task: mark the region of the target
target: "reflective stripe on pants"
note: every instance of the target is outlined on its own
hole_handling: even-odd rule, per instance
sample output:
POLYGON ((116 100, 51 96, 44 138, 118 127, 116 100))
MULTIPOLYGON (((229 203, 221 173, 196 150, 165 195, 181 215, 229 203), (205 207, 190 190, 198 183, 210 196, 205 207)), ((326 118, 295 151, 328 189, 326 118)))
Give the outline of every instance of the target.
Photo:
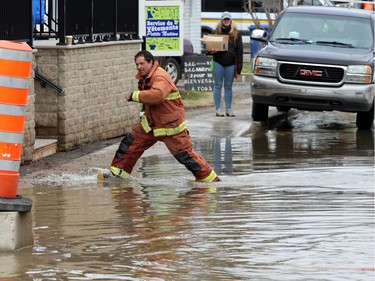
POLYGON ((117 156, 118 152, 113 159, 111 165, 122 169, 130 174, 137 161, 142 155, 144 152, 158 141, 164 142, 168 149, 181 164, 185 165, 186 168, 193 173, 197 180, 204 179, 211 175, 212 169, 209 165, 206 160, 193 150, 191 138, 186 130, 178 134, 172 136, 154 137, 153 132, 145 133, 140 124, 138 124, 133 127, 131 135, 134 139, 133 141, 122 154, 121 158, 117 156))

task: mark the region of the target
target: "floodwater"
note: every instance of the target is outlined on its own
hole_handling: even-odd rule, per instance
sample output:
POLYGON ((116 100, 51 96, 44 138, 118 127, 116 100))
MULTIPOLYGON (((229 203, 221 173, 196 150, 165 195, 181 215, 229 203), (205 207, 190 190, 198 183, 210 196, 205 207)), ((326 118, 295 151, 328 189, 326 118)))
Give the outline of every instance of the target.
MULTIPOLYGON (((194 140, 197 151, 205 155, 223 181, 212 184, 199 184, 194 182, 192 176, 167 153, 145 157, 141 160, 138 171, 141 176, 125 181, 96 182, 94 169, 84 174, 62 174, 56 183, 49 179, 35 181, 33 188, 21 188, 21 195, 33 200, 34 246, 11 254, 0 254, 0 280, 220 280, 260 280, 311 281, 374 280, 374 132, 360 132, 351 127, 346 128, 308 127, 292 123, 268 130, 262 128, 247 130, 235 134, 229 129, 194 140)), ((238 118, 232 129, 241 124, 238 118)), ((196 130, 193 123, 190 131, 196 130)), ((235 122, 226 118, 226 122, 235 122)))

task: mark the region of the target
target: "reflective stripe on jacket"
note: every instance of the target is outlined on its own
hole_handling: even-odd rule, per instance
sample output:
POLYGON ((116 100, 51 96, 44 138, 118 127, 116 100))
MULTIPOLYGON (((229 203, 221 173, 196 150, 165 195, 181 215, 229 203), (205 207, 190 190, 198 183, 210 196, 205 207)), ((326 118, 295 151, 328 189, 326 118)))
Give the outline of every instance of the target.
MULTIPOLYGON (((175 135, 182 132, 187 129, 186 124, 184 120, 178 127, 170 128, 157 128, 153 129, 154 136, 157 137, 166 136, 170 136, 175 135)), ((149 124, 146 116, 144 114, 141 119, 141 123, 142 127, 146 133, 150 132, 152 129, 149 124)))
MULTIPOLYGON (((180 94, 177 90, 177 92, 173 92, 168 95, 165 99, 168 100, 175 100, 181 98, 180 94)), ((140 91, 134 91, 132 94, 132 100, 137 102, 141 102, 139 100, 140 91)))
MULTIPOLYGON (((167 128, 157 128, 153 129, 153 132, 155 137, 168 136, 174 135, 180 133, 185 130, 186 130, 186 125, 185 121, 181 122, 177 127, 167 128)), ((141 121, 142 128, 144 129, 146 133, 150 132, 152 129, 148 121, 147 117, 143 114, 141 121)), ((179 99, 181 99, 180 93, 178 92, 171 92, 165 99, 169 101, 179 99)), ((139 95, 140 91, 135 91, 137 92, 133 92, 133 100, 139 102, 139 95)))
POLYGON ((156 60, 153 67, 148 76, 144 78, 138 75, 135 77, 139 80, 138 87, 138 91, 134 91, 132 95, 132 100, 136 102, 143 103, 145 106, 145 112, 141 120, 141 124, 144 131, 148 133, 152 130, 155 137, 168 136, 175 135, 186 130, 186 124, 184 118, 184 109, 180 94, 177 88, 168 74, 164 69, 160 68, 158 63, 156 60))

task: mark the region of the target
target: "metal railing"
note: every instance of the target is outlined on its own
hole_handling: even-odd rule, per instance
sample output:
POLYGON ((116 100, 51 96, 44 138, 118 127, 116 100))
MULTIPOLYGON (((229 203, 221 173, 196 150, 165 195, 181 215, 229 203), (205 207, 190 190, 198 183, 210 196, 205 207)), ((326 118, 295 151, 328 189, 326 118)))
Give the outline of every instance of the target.
POLYGON ((138 38, 138 0, 134 1, 120 0, 88 0, 84 1, 68 0, 54 0, 54 5, 57 1, 58 16, 59 20, 58 25, 59 28, 58 33, 59 44, 65 44, 65 36, 70 34, 73 38, 78 39, 78 43, 88 43, 124 39, 129 39, 138 38))
POLYGON ((25 42, 32 46, 33 32, 32 24, 33 20, 32 15, 32 0, 0 0, 0 40, 11 40, 25 42))
POLYGON ((139 7, 138 0, 69 0, 0 0, 0 40, 7 40, 26 41, 31 47, 34 40, 54 38, 59 40, 58 45, 65 45, 65 37, 69 35, 74 37, 74 43, 88 43, 115 40, 124 40, 139 39, 138 32, 138 23, 139 7), (35 11, 35 5, 38 5, 39 10, 35 11))
POLYGON ((61 94, 63 94, 65 90, 58 85, 54 83, 50 80, 44 76, 39 73, 40 72, 35 71, 35 77, 41 81, 43 83, 41 84, 43 88, 47 85, 51 87, 61 94))
POLYGON ((33 0, 36 1, 40 1, 39 7, 41 8, 39 12, 40 18, 34 28, 34 35, 36 39, 58 38, 58 24, 57 20, 58 18, 57 9, 55 4, 56 0, 33 0))

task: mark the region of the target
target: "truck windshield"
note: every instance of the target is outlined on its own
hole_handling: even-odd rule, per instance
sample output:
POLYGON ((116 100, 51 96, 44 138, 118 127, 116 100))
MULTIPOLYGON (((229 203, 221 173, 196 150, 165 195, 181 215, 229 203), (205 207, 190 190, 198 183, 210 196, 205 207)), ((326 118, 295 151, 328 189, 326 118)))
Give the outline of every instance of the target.
POLYGON ((304 14, 286 13, 283 16, 274 28, 274 30, 270 38, 270 41, 275 41, 279 43, 286 43, 291 44, 301 42, 324 44, 329 44, 337 46, 359 48, 373 48, 374 42, 374 35, 368 20, 362 18, 337 16, 304 14))

